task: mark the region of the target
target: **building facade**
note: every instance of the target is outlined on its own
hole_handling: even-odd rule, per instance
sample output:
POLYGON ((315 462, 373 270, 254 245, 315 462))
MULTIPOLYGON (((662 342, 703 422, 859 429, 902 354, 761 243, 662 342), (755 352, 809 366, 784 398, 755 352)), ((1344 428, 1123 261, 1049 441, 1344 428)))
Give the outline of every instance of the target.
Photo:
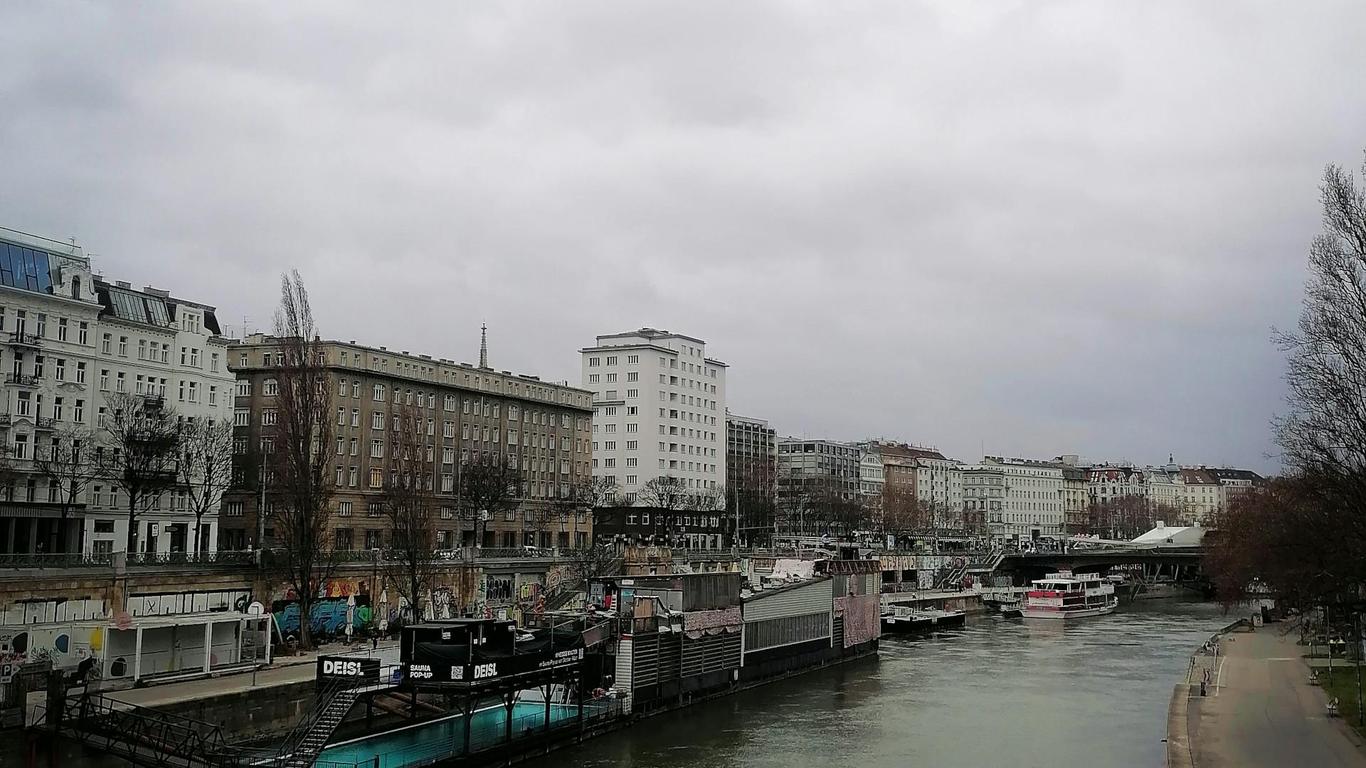
MULTIPOLYGON (((499 546, 582 547, 591 541, 591 518, 586 509, 567 511, 575 488, 591 478, 591 392, 490 368, 482 351, 481 366, 338 341, 324 341, 323 356, 332 394, 335 486, 330 504, 331 543, 337 550, 380 549, 389 538, 380 504, 387 465, 385 456, 393 451, 400 413, 405 410, 420 421, 432 488, 440 508, 436 543, 441 550, 470 545, 499 546), (502 457, 522 474, 518 508, 488 518, 481 542, 475 541, 477 511, 461 507, 459 474, 470 462, 502 457)), ((222 547, 238 549, 254 546, 258 535, 261 449, 270 438, 282 355, 278 340, 258 333, 232 346, 229 360, 237 377, 234 417, 239 484, 224 501, 222 547)), ((266 509, 265 540, 269 545, 274 537, 269 522, 272 497, 268 479, 264 489, 266 509)))
MULTIPOLYGON (((0 508, 0 553, 79 551, 103 553, 125 550, 128 539, 128 500, 117 484, 92 472, 78 485, 75 504, 62 516, 58 483, 42 467, 39 457, 51 456, 54 443, 93 442, 96 449, 109 440, 101 428, 110 398, 123 393, 150 401, 182 418, 224 419, 229 416, 232 376, 227 367, 226 348, 213 307, 172 297, 168 291, 150 287, 138 290, 125 282, 108 282, 92 273, 89 260, 79 246, 0 228, 0 366, 5 372, 0 421, 13 473, 0 508)), ((217 534, 217 508, 206 511, 196 542, 193 518, 182 490, 174 488, 150 497, 138 514, 138 549, 152 553, 188 552, 212 548, 217 534)))
POLYGON ((1005 470, 998 465, 981 464, 962 467, 965 524, 971 530, 983 529, 993 538, 1006 538, 1005 514, 1006 496, 1005 470))
POLYGON ((732 494, 742 492, 758 495, 771 500, 776 494, 777 468, 777 441, 775 431, 766 421, 727 413, 726 470, 726 489, 732 494))
POLYGON ((1064 473, 1062 465, 1057 462, 999 457, 984 457, 982 466, 999 468, 1003 474, 1004 490, 1000 529, 1006 538, 1019 539, 1060 536, 1065 533, 1064 473))
POLYGON ((778 472, 778 494, 780 507, 785 500, 791 501, 800 496, 811 498, 821 497, 853 502, 859 499, 859 474, 860 450, 852 444, 826 440, 803 440, 792 438, 784 438, 779 441, 777 458, 778 472))
POLYGON ((593 396, 592 447, 593 475, 619 488, 623 500, 634 505, 643 487, 658 476, 681 479, 689 493, 714 496, 719 507, 727 478, 726 363, 707 357, 704 340, 647 327, 635 331, 597 336, 595 346, 582 348, 582 387, 593 396))

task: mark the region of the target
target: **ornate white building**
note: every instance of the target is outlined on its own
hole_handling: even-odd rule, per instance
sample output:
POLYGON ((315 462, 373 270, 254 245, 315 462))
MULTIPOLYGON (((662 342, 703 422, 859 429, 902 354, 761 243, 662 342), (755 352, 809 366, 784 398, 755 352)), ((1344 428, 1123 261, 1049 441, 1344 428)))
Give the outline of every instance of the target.
MULTIPOLYGON (((230 418, 233 377, 227 368, 226 350, 213 307, 173 298, 165 291, 149 287, 139 291, 124 282, 109 283, 92 274, 89 260, 79 246, 0 228, 0 370, 6 372, 0 398, 0 431, 16 476, 6 487, 0 514, 0 553, 69 551, 106 552, 123 550, 127 539, 127 498, 108 480, 90 479, 63 521, 58 484, 38 471, 34 457, 49 454, 54 440, 85 438, 99 444, 107 397, 118 391, 158 399, 182 417, 230 418)), ((194 515, 187 510, 182 494, 169 490, 138 513, 139 541, 146 552, 194 552, 194 515)), ((216 542, 217 511, 205 517, 200 537, 208 550, 216 542)))

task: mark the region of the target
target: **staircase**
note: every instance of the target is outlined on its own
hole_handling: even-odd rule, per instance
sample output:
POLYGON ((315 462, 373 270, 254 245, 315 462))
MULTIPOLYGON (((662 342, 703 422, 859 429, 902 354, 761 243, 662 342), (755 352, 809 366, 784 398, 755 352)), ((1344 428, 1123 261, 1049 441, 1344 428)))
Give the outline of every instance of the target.
POLYGON ((936 588, 941 589, 955 588, 961 585, 963 579, 966 575, 968 570, 968 564, 966 561, 956 566, 947 566, 940 571, 940 576, 936 582, 936 588))
POLYGON ((277 764, 285 768, 308 768, 313 765, 331 737, 364 690, 360 687, 334 687, 320 689, 318 706, 294 731, 281 749, 277 764))

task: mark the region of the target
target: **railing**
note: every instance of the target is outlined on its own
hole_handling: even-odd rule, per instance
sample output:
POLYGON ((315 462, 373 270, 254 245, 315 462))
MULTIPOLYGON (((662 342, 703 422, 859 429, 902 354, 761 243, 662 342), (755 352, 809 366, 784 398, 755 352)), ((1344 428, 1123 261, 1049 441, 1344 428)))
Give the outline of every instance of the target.
POLYGON ((33 334, 22 331, 14 331, 9 334, 9 343, 11 344, 35 347, 41 346, 39 337, 33 334))
POLYGON ((35 386, 39 383, 37 377, 32 375, 11 373, 6 375, 5 383, 10 385, 35 386))
POLYGON ((137 763, 163 765, 173 764, 170 758, 178 758, 177 763, 210 766, 229 766, 238 764, 219 726, 171 714, 163 711, 130 705, 96 694, 86 693, 68 700, 63 715, 62 727, 70 729, 83 741, 112 754, 123 756, 137 763))
POLYGON ((113 553, 44 553, 42 554, 0 554, 0 569, 52 569, 75 568, 108 568, 112 566, 113 553))
POLYGON ((194 553, 186 552, 146 553, 148 552, 129 554, 126 561, 128 566, 194 565, 229 565, 238 566, 255 564, 255 553, 251 551, 215 551, 194 553))
POLYGON ((50 416, 35 416, 34 421, 35 429, 44 430, 51 430, 55 428, 56 424, 55 418, 50 416))

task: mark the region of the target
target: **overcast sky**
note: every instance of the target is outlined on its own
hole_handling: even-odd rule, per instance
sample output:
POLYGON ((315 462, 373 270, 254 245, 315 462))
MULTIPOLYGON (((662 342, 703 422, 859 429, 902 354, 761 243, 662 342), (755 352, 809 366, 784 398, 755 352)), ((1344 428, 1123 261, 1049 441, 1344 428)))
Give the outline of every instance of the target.
POLYGON ((1363 3, 1017 2, 572 3, 399 6, 370 3, 6 3, 0 16, 0 225, 81 243, 106 275, 216 305, 231 331, 268 326, 283 268, 302 271, 326 336, 477 362, 479 322, 487 320, 494 366, 579 382, 579 350, 600 334, 653 325, 706 339, 710 356, 727 361, 731 410, 769 419, 780 433, 846 439, 881 436, 934 445, 965 461, 987 452, 1045 458, 1068 452, 1099 458, 1277 467, 1268 420, 1283 407, 1282 359, 1268 335, 1297 316, 1307 245, 1318 228, 1317 183, 1327 162, 1359 167, 1366 136, 1363 3))

